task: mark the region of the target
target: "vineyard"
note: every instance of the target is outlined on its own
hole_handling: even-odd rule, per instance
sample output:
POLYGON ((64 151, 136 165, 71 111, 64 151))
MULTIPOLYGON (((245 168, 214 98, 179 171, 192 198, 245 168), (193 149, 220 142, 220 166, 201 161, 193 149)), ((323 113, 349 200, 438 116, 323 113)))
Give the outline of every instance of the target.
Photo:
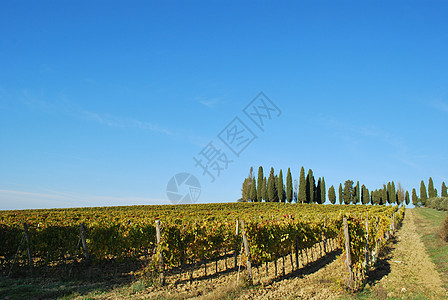
POLYGON ((403 219, 405 209, 391 206, 290 204, 286 203, 223 203, 213 204, 86 208, 9 211, 0 211, 0 255, 2 276, 19 276, 54 273, 69 276, 73 270, 97 270, 103 274, 107 266, 114 265, 113 272, 126 272, 118 266, 132 266, 135 273, 155 278, 161 285, 186 280, 194 280, 201 276, 215 276, 231 270, 245 271, 249 280, 255 280, 251 270, 264 268, 266 275, 273 271, 276 277, 280 272, 285 274, 285 260, 290 261, 291 272, 309 262, 317 259, 336 249, 341 249, 347 268, 347 286, 354 290, 362 284, 366 271, 375 259, 388 239, 403 219))

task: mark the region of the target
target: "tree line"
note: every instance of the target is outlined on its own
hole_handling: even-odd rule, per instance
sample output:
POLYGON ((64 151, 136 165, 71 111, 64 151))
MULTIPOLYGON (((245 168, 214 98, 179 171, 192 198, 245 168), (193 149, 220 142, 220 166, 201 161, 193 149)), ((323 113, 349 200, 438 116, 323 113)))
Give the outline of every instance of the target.
MULTIPOLYGON (((283 202, 312 203, 323 204, 326 200, 326 190, 324 177, 320 177, 316 180, 311 169, 309 169, 306 176, 304 166, 301 167, 299 178, 293 181, 290 169, 288 167, 285 184, 283 180, 283 172, 280 168, 278 175, 271 166, 268 178, 264 174, 263 166, 258 167, 258 176, 254 176, 253 167, 251 167, 248 177, 244 179, 242 187, 242 197, 237 201, 248 202, 283 202)), ((346 180, 343 185, 339 183, 338 196, 336 198, 336 192, 333 184, 328 190, 328 199, 330 203, 335 204, 337 198, 340 204, 358 204, 387 205, 385 204, 409 205, 411 201, 410 193, 403 188, 399 181, 396 186, 395 181, 390 181, 381 188, 370 191, 364 184, 360 186, 359 180, 355 184, 353 180, 346 180)), ((423 180, 421 181, 420 192, 420 197, 418 197, 415 187, 412 191, 412 203, 416 206, 424 206, 428 198, 433 198, 437 197, 437 189, 435 189, 432 178, 430 176, 427 190, 423 180)), ((441 189, 441 197, 447 197, 447 187, 443 181, 441 189)))
MULTIPOLYGON (((427 189, 424 180, 421 181, 420 186, 419 197, 415 188, 412 191, 412 203, 416 206, 429 206, 431 201, 432 200, 438 198, 439 198, 438 194, 438 190, 434 187, 434 185, 432 177, 429 177, 428 185, 427 189)), ((441 188, 441 192, 440 197, 444 199, 441 199, 447 201, 448 201, 448 199, 445 199, 446 198, 448 198, 447 186, 446 186, 445 182, 442 182, 441 188)))
POLYGON ((303 166, 300 174, 299 183, 296 179, 293 184, 290 168, 288 168, 286 176, 286 184, 283 179, 283 172, 280 168, 279 174, 275 174, 273 166, 271 167, 268 178, 264 174, 263 168, 260 166, 258 170, 257 180, 253 172, 253 167, 251 167, 248 177, 244 179, 242 189, 242 198, 238 201, 249 202, 282 202, 317 203, 321 204, 325 202, 326 196, 325 179, 320 177, 316 180, 311 169, 308 172, 306 178, 303 166))

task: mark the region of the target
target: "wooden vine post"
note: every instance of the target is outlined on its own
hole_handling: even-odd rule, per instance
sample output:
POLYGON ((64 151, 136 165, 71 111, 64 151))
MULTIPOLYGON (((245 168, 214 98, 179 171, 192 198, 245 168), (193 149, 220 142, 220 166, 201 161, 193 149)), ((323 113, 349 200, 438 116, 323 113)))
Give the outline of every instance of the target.
POLYGON ((327 231, 326 216, 324 219, 324 225, 323 236, 323 240, 324 254, 328 253, 327 252, 327 239, 326 235, 327 231))
POLYGON ((161 246, 161 231, 160 220, 156 219, 158 220, 155 220, 156 228, 157 250, 157 252, 159 257, 158 266, 160 274, 160 281, 161 285, 164 285, 165 283, 165 277, 164 270, 165 272, 164 260, 162 251, 161 246))
POLYGON ((366 269, 369 265, 369 233, 368 218, 366 218, 365 222, 366 238, 366 242, 365 255, 366 269))
POLYGON ((32 256, 30 238, 28 229, 28 225, 25 223, 23 223, 25 238, 26 238, 27 246, 28 261, 30 269, 31 275, 33 272, 33 260, 32 256))
POLYGON ((353 281, 352 264, 351 252, 350 245, 350 240, 348 224, 347 219, 345 216, 343 219, 344 232, 345 242, 346 263, 346 267, 347 269, 348 275, 346 283, 349 288, 352 288, 354 283, 353 281))
MULTIPOLYGON (((234 266, 236 270, 238 262, 238 247, 236 244, 235 248, 234 259, 234 266)), ((239 232, 239 222, 240 221, 236 220, 236 225, 235 236, 238 236, 239 232)))
POLYGON ((241 220, 242 237, 244 246, 245 253, 247 258, 247 271, 249 279, 249 282, 252 286, 253 282, 253 279, 251 265, 251 258, 249 246, 247 237, 244 225, 244 220, 241 220))
POLYGON ((295 254, 296 268, 298 271, 299 267, 299 244, 298 237, 296 237, 295 242, 295 254))
POLYGON ((80 226, 80 233, 82 245, 84 252, 84 253, 87 263, 89 263, 89 258, 90 260, 89 253, 86 240, 85 228, 83 223, 81 223, 80 226))

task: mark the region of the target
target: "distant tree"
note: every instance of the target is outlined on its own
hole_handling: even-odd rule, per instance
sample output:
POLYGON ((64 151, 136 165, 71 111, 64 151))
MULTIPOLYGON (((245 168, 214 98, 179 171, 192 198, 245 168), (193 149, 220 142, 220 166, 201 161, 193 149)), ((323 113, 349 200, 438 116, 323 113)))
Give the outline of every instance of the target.
POLYGON ((409 193, 410 192, 406 191, 405 196, 405 204, 408 205, 410 204, 410 200, 409 193))
POLYGON ((387 203, 390 204, 392 203, 392 187, 390 182, 388 182, 387 185, 386 189, 387 193, 387 203))
POLYGON ((339 189, 339 196, 338 194, 339 204, 341 204, 342 206, 343 202, 343 190, 342 185, 340 182, 339 189))
POLYGON ((278 175, 275 175, 274 178, 274 202, 278 202, 280 198, 278 198, 278 187, 277 189, 278 181, 278 175))
POLYGON ((322 177, 321 184, 321 194, 320 192, 321 199, 320 203, 322 204, 325 203, 326 199, 326 190, 324 177, 322 177))
POLYGON ((369 191, 368 190, 364 184, 361 187, 361 203, 365 205, 369 203, 370 201, 369 191))
POLYGON ((306 181, 304 167, 302 166, 301 168, 299 180, 299 185, 298 198, 298 202, 301 203, 305 203, 306 201, 306 197, 307 193, 306 191, 307 187, 306 186, 306 181))
POLYGON ((255 177, 252 178, 252 179, 250 191, 250 199, 252 202, 256 202, 257 200, 257 190, 255 177))
POLYGON ((331 204, 335 204, 336 202, 336 197, 335 190, 333 185, 332 184, 328 191, 328 197, 331 204))
POLYGON ((263 179, 264 181, 263 169, 261 165, 258 170, 257 188, 257 200, 258 202, 262 202, 263 196, 263 179))
POLYGON ((389 203, 394 204, 398 201, 397 200, 396 190, 395 185, 393 180, 391 183, 391 202, 389 203))
POLYGON ((397 191, 396 194, 397 192, 398 203, 396 204, 400 204, 404 203, 405 199, 405 192, 400 182, 398 182, 397 187, 397 191))
POLYGON ((310 168, 309 170, 306 179, 306 190, 307 194, 306 195, 306 203, 313 203, 314 201, 315 182, 315 181, 312 170, 310 168))
POLYGON ((282 171, 281 168, 278 176, 277 187, 277 191, 279 202, 285 202, 286 198, 282 197, 285 195, 286 197, 286 193, 284 193, 284 187, 282 171))
POLYGON ((294 179, 294 190, 293 199, 297 204, 298 200, 298 180, 296 179, 294 179))
POLYGON ((292 178, 290 168, 288 168, 286 182, 286 198, 289 203, 291 203, 293 199, 293 193, 292 178))
POLYGON ((352 203, 354 194, 353 181, 351 180, 346 180, 344 184, 343 197, 343 199, 345 204, 348 204, 352 203))
POLYGON ((418 206, 419 200, 417 196, 416 190, 417 189, 413 188, 412 193, 412 203, 414 206, 418 206))
POLYGON ((353 202, 354 204, 358 204, 360 202, 361 196, 361 192, 359 182, 358 180, 357 183, 354 189, 353 202))
POLYGON ((314 202, 318 204, 321 204, 321 179, 319 176, 316 188, 314 191, 314 202))
POLYGON ((267 184, 268 202, 274 202, 276 197, 275 182, 274 169, 275 168, 271 167, 270 173, 267 184))
POLYGON ((421 181, 420 190, 420 200, 423 206, 424 205, 426 204, 427 197, 428 199, 426 187, 423 180, 421 181))
POLYGON ((250 186, 251 180, 249 178, 245 178, 243 182, 242 189, 242 193, 241 202, 247 202, 249 200, 250 196, 250 186))
POLYGON ((372 205, 377 204, 375 201, 374 194, 376 191, 371 191, 370 194, 370 200, 372 205))
POLYGON ((445 182, 442 182, 441 193, 441 197, 448 197, 447 186, 446 187, 445 182))
POLYGON ((264 176, 263 180, 262 195, 265 202, 268 202, 268 194, 267 189, 268 191, 267 184, 267 178, 265 177, 264 176))
POLYGON ((429 177, 428 190, 428 194, 429 198, 433 198, 437 197, 437 194, 434 188, 433 180, 432 177, 429 177))
POLYGON ((388 202, 388 191, 386 185, 383 184, 383 189, 381 195, 380 203, 378 204, 382 205, 386 205, 388 202))

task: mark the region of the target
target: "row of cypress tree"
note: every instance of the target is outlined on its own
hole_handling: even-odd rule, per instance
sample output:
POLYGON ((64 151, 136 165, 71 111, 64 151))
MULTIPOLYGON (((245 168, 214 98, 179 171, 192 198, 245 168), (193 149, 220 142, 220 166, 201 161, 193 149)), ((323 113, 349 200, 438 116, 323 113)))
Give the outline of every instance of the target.
POLYGON ((303 166, 301 169, 299 181, 295 180, 293 184, 290 168, 288 168, 286 178, 286 185, 283 180, 283 172, 280 168, 280 172, 276 175, 272 166, 268 177, 264 176, 263 166, 260 166, 258 170, 258 175, 256 180, 253 171, 253 167, 251 167, 248 177, 244 180, 242 188, 242 197, 239 201, 250 202, 259 202, 263 201, 268 202, 282 202, 317 203, 321 204, 325 202, 326 196, 326 192, 325 181, 323 177, 316 181, 311 168, 308 172, 306 178, 303 166))
MULTIPOLYGON (((438 192, 436 188, 434 188, 434 185, 432 177, 429 177, 428 185, 427 189, 424 180, 421 181, 420 186, 420 197, 417 196, 417 193, 415 188, 413 189, 412 194, 412 201, 415 206, 425 206, 427 202, 428 199, 430 199, 438 197, 438 192)), ((448 197, 447 187, 445 183, 446 182, 442 182, 441 189, 441 197, 444 197, 442 198, 448 197)))
MULTIPOLYGON (((326 190, 324 177, 319 177, 317 183, 311 169, 309 169, 305 177, 305 170, 302 165, 299 178, 293 182, 290 168, 288 168, 286 178, 286 184, 284 184, 282 169, 276 175, 272 166, 268 177, 264 176, 263 166, 258 167, 258 175, 256 179, 251 166, 249 176, 244 180, 242 188, 242 198, 238 201, 249 202, 281 202, 314 203, 323 204, 326 200, 326 190)), ((396 187, 394 181, 389 182, 381 188, 370 192, 365 185, 360 186, 359 180, 354 187, 354 181, 350 180, 346 180, 343 186, 339 183, 338 199, 340 204, 374 204, 378 205, 393 204, 410 204, 410 197, 409 192, 404 190, 399 182, 396 187)), ((428 198, 433 198, 437 197, 438 193, 434 186, 432 178, 430 176, 427 190, 423 180, 421 181, 420 192, 420 197, 418 197, 415 187, 412 191, 412 203, 416 206, 425 205, 428 198)), ((333 184, 328 190, 328 198, 331 204, 336 204, 336 193, 333 184)), ((441 197, 448 197, 446 184, 443 181, 441 189, 441 197)))

